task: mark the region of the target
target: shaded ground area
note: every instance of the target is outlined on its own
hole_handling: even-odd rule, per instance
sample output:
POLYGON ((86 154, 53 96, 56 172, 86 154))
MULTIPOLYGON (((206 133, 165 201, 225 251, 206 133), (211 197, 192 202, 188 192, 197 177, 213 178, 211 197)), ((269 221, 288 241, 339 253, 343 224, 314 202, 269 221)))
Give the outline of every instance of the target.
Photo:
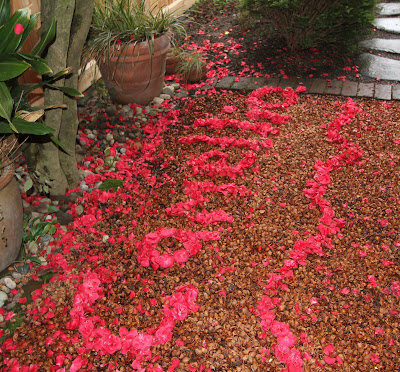
MULTIPOLYGON (((370 101, 333 100, 319 96, 297 95, 292 89, 263 88, 249 96, 206 92, 205 97, 182 99, 182 106, 154 116, 143 127, 144 139, 114 144, 112 171, 85 176, 88 185, 115 178, 114 190, 86 192, 71 209, 75 220, 59 238, 48 258, 49 269, 60 273, 33 296, 35 301, 28 309, 28 320, 2 346, 1 361, 6 371, 25 365, 34 370, 65 370, 228 371, 314 371, 320 368, 326 370, 393 370, 397 368, 399 292, 398 270, 399 224, 399 147, 400 143, 399 104, 370 101)), ((100 153, 86 156, 83 168, 93 170, 105 156, 100 153)), ((133 119, 124 118, 108 127, 130 128, 133 119)))
MULTIPOLYGON (((291 51, 285 47, 285 42, 274 27, 269 19, 261 15, 251 16, 239 10, 238 4, 234 1, 227 4, 222 10, 210 1, 204 1, 187 13, 191 18, 187 23, 189 43, 208 51, 208 56, 212 62, 222 53, 226 53, 224 67, 228 68, 233 75, 299 78, 303 79, 312 77, 316 78, 333 79, 342 78, 350 81, 371 82, 375 80, 364 76, 360 75, 355 61, 359 53, 342 53, 329 46, 325 46, 299 51, 291 51)), ((364 30, 365 38, 376 37, 383 37, 384 32, 375 30, 371 25, 371 30, 364 30)))

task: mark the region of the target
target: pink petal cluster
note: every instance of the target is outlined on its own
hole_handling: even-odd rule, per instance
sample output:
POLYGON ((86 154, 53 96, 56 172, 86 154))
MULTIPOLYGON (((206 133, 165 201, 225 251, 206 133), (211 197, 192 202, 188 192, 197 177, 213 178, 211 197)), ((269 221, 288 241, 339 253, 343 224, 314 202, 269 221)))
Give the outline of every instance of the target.
POLYGON ((208 118, 206 119, 195 119, 193 126, 194 128, 203 127, 208 127, 209 129, 220 130, 231 127, 235 129, 239 129, 243 132, 247 131, 251 131, 266 138, 269 133, 274 134, 279 134, 279 128, 274 128, 267 122, 257 122, 253 123, 249 121, 243 121, 227 119, 213 118, 208 118))
MULTIPOLYGON (((287 290, 287 287, 281 282, 284 277, 293 275, 293 270, 300 265, 307 265, 306 259, 309 254, 324 255, 323 247, 332 248, 332 239, 328 236, 338 234, 344 225, 344 219, 335 218, 335 213, 328 200, 323 198, 331 181, 330 174, 334 169, 338 169, 346 165, 353 165, 358 163, 363 153, 356 144, 348 142, 340 132, 341 128, 352 120, 359 110, 352 100, 348 99, 342 107, 342 113, 328 125, 327 137, 329 141, 339 144, 339 155, 335 156, 324 162, 318 161, 314 164, 315 174, 313 180, 308 180, 306 184, 309 187, 303 190, 306 197, 311 199, 310 208, 319 208, 322 214, 318 228, 319 234, 310 237, 306 240, 297 240, 289 254, 290 259, 284 261, 284 265, 278 270, 281 274, 269 273, 269 278, 264 286, 266 293, 276 293, 277 289, 287 290)), ((274 308, 275 304, 270 296, 264 296, 258 303, 255 313, 262 319, 261 326, 264 331, 269 331, 277 337, 277 344, 275 348, 275 355, 280 362, 287 363, 287 371, 302 371, 303 362, 300 351, 294 347, 297 341, 296 337, 290 330, 287 324, 275 320, 274 308)), ((284 109, 290 106, 291 102, 296 102, 297 98, 290 90, 285 92, 287 96, 282 104, 276 104, 264 103, 261 99, 262 95, 277 91, 273 89, 263 88, 265 89, 255 91, 249 99, 254 108, 250 113, 251 119, 256 120, 270 116, 270 113, 264 114, 263 109, 273 108, 284 109)), ((325 362, 329 364, 339 363, 344 364, 340 357, 334 358, 330 356, 333 350, 330 346, 325 349, 326 353, 325 362)), ((283 117, 282 122, 290 120, 290 117, 283 117)), ((342 289, 340 293, 345 293, 346 289, 342 289)), ((314 300, 314 305, 319 302, 314 300)))
POLYGON ((212 178, 216 176, 227 177, 234 179, 243 174, 244 170, 252 166, 258 156, 252 151, 245 152, 241 161, 235 165, 229 165, 227 161, 229 154, 216 150, 211 150, 187 161, 187 164, 191 166, 192 168, 193 175, 199 174, 205 174, 212 178), (214 162, 210 162, 209 160, 215 157, 219 159, 214 162))
MULTIPOLYGON (((175 326, 175 321, 182 321, 192 312, 198 311, 199 306, 195 304, 198 294, 198 290, 193 285, 189 285, 177 287, 172 295, 164 298, 163 312, 164 316, 155 332, 146 332, 138 333, 136 329, 128 330, 124 327, 120 327, 118 335, 112 333, 111 330, 105 327, 105 322, 97 316, 88 316, 87 314, 91 312, 91 306, 95 303, 97 299, 104 296, 104 290, 99 275, 89 271, 83 279, 82 283, 77 288, 74 298, 73 307, 70 312, 71 321, 68 322, 67 329, 77 329, 82 337, 84 342, 84 347, 95 350, 102 355, 111 355, 118 351, 124 354, 130 353, 136 356, 136 360, 147 359, 151 356, 151 347, 160 344, 164 344, 172 339, 172 331, 175 326)), ((88 363, 81 359, 75 359, 74 364, 77 371, 82 365, 88 363)))
POLYGON ((252 150, 257 151, 261 148, 271 148, 273 145, 271 139, 266 139, 263 141, 253 140, 244 138, 226 137, 228 136, 220 137, 210 137, 206 135, 194 135, 180 138, 179 141, 180 143, 189 144, 203 142, 208 145, 219 146, 223 149, 224 148, 236 147, 241 148, 248 148, 252 150))
POLYGON ((200 231, 194 232, 190 230, 184 230, 173 228, 160 228, 159 230, 146 234, 141 241, 136 241, 135 244, 138 250, 137 260, 142 266, 147 267, 153 262, 153 269, 157 269, 159 267, 168 268, 172 266, 174 262, 183 263, 187 261, 192 256, 196 255, 202 249, 202 241, 219 240, 220 237, 218 232, 212 231, 200 231), (156 248, 159 241, 164 238, 174 238, 181 242, 185 250, 179 250, 172 254, 165 253, 161 254, 156 248))
POLYGON ((232 194, 232 196, 242 196, 251 195, 252 191, 247 188, 243 185, 239 186, 233 183, 217 185, 213 182, 188 181, 184 181, 185 190, 185 194, 194 199, 198 200, 202 193, 215 193, 219 192, 225 196, 232 194))

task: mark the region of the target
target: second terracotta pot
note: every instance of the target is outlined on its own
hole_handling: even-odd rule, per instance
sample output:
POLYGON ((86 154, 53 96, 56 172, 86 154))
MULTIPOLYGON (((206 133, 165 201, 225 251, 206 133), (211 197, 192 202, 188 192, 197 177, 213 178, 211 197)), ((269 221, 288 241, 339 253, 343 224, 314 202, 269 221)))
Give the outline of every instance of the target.
POLYGON ((172 56, 167 56, 166 63, 166 73, 169 74, 175 74, 177 66, 181 57, 178 55, 174 55, 172 56))
POLYGON ((109 63, 105 62, 99 64, 101 73, 111 98, 115 102, 122 104, 126 104, 133 103, 141 105, 146 105, 161 93, 164 81, 166 64, 166 58, 170 45, 170 41, 167 35, 163 35, 153 40, 155 41, 149 46, 149 42, 132 43, 126 48, 122 48, 114 51, 109 63))
POLYGON ((206 67, 204 64, 201 71, 197 70, 193 70, 187 73, 186 78, 187 82, 193 83, 198 82, 204 79, 206 75, 206 67))
POLYGON ((0 271, 2 271, 15 261, 20 251, 22 241, 23 223, 23 212, 22 201, 18 184, 14 176, 14 167, 10 165, 3 169, 0 178, 0 271))

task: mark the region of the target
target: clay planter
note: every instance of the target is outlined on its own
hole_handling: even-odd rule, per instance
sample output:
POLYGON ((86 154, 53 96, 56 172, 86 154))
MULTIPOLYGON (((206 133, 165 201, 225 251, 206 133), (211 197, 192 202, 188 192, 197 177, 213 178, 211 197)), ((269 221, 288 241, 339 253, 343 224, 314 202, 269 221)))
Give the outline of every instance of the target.
POLYGON ((20 251, 22 241, 23 223, 23 214, 22 201, 17 181, 14 177, 14 168, 12 164, 3 169, 0 178, 0 271, 6 268, 15 261, 20 251))
POLYGON ((172 56, 167 56, 166 63, 166 73, 169 74, 175 74, 177 65, 181 57, 178 55, 174 55, 172 56))
POLYGON ((148 42, 141 42, 136 44, 132 43, 127 48, 123 48, 119 51, 114 51, 109 63, 100 63, 99 66, 102 76, 112 100, 117 103, 124 104, 134 103, 141 105, 145 105, 151 102, 153 98, 158 96, 162 91, 165 73, 166 58, 168 50, 170 49, 170 41, 167 36, 163 35, 154 40, 152 55, 150 54, 148 42))
POLYGON ((188 82, 193 83, 198 82, 204 79, 206 75, 206 67, 204 64, 201 71, 197 70, 193 70, 186 73, 185 78, 187 81, 188 82))

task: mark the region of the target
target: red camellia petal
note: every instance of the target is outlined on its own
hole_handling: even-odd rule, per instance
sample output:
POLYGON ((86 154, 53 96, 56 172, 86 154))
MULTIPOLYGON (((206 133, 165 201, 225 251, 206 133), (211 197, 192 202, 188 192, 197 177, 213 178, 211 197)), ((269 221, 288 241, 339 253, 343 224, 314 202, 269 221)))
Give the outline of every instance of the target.
POLYGON ((328 357, 330 356, 326 356, 325 355, 324 360, 327 364, 335 364, 336 362, 336 358, 328 357))
POLYGON ((22 34, 24 30, 24 29, 23 25, 18 23, 18 25, 17 23, 14 27, 14 33, 18 35, 22 34))

